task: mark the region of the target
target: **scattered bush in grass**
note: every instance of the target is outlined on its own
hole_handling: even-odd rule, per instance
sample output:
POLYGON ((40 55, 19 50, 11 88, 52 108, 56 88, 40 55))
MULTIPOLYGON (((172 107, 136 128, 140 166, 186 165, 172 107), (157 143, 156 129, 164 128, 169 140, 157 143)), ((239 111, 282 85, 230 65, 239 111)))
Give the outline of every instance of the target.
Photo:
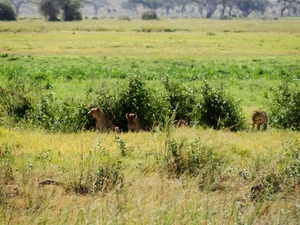
POLYGON ((109 165, 99 164, 96 170, 94 171, 89 171, 85 173, 84 174, 84 178, 82 174, 81 173, 80 177, 78 181, 73 181, 64 185, 67 192, 73 192, 84 195, 87 194, 92 194, 100 192, 107 192, 117 187, 122 187, 123 183, 124 176, 122 172, 121 173, 120 165, 109 165))
POLYGON ((156 13, 157 12, 150 10, 152 11, 147 11, 142 13, 141 18, 143 20, 153 20, 158 19, 158 17, 156 13))
POLYGON ((284 83, 280 85, 277 89, 273 90, 274 98, 270 107, 271 112, 269 118, 270 116, 270 123, 275 127, 289 129, 293 129, 299 131, 300 129, 300 91, 298 90, 294 90, 287 85, 287 83, 284 83))
POLYGON ((251 188, 251 194, 250 196, 252 200, 261 201, 265 201, 263 200, 269 199, 276 193, 280 192, 282 190, 281 186, 282 182, 283 184, 282 177, 275 174, 276 173, 271 173, 264 177, 259 180, 258 184, 252 187, 251 188))
POLYGON ((216 179, 216 178, 220 176, 220 173, 225 164, 225 160, 213 152, 212 149, 206 146, 202 143, 200 139, 197 139, 190 143, 183 142, 179 143, 174 140, 167 140, 167 151, 164 157, 163 167, 170 177, 174 176, 178 178, 184 174, 193 177, 197 177, 199 180, 201 189, 211 189, 211 186, 216 179))
POLYGON ((126 15, 121 15, 117 18, 120 20, 123 20, 130 21, 130 17, 126 15))
POLYGON ((128 156, 131 151, 131 150, 126 147, 126 142, 122 140, 119 136, 116 135, 115 138, 115 142, 119 144, 119 147, 121 151, 122 156, 124 157, 128 156))
POLYGON ((240 130, 245 128, 245 119, 239 104, 234 101, 233 98, 227 95, 222 88, 212 86, 206 83, 201 88, 202 98, 197 106, 197 112, 199 117, 198 120, 200 124, 206 126, 211 127, 215 129, 230 129, 231 131, 235 131, 240 130))
POLYGON ((170 103, 171 108, 169 109, 173 112, 175 112, 175 121, 178 121, 183 120, 189 123, 191 121, 192 117, 192 113, 196 104, 196 91, 192 88, 185 87, 181 82, 169 81, 168 75, 164 81, 163 81, 165 89, 167 90, 168 98, 168 100, 170 103))
POLYGON ((299 141, 295 141, 295 142, 291 144, 287 150, 288 162, 285 168, 284 173, 287 177, 287 184, 291 184, 292 187, 296 188, 300 183, 300 143, 299 141))
POLYGON ((0 2, 0 21, 3 20, 1 21, 5 20, 8 21, 12 21, 16 20, 17 15, 16 14, 11 5, 10 5, 6 3, 0 2))

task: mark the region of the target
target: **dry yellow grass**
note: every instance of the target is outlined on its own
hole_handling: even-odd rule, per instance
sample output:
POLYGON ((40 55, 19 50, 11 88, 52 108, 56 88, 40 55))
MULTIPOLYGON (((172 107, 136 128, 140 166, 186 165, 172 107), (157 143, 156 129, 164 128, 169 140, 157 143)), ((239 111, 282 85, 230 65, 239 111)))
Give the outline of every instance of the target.
POLYGON ((272 129, 265 132, 247 131, 234 133, 225 131, 217 131, 209 129, 183 127, 171 130, 170 137, 178 142, 191 142, 199 137, 203 144, 212 148, 214 152, 227 159, 228 163, 215 182, 216 190, 210 191, 202 190, 199 186, 200 180, 196 177, 183 176, 177 179, 168 177, 163 171, 160 163, 165 153, 166 132, 158 132, 122 133, 117 135, 125 142, 130 152, 128 156, 122 158, 119 145, 115 140, 115 134, 97 133, 90 132, 74 134, 48 134, 42 131, 19 131, 0 128, 1 161, 3 166, 3 154, 5 146, 9 146, 14 159, 10 165, 13 169, 14 178, 2 187, 2 201, 7 201, 2 206, 1 221, 14 224, 22 223, 31 224, 156 224, 160 223, 175 224, 296 224, 300 217, 299 200, 299 187, 292 191, 285 189, 278 193, 273 199, 262 202, 253 201, 250 197, 250 188, 254 185, 254 181, 244 179, 238 175, 237 170, 252 172, 258 177, 281 170, 282 161, 286 160, 286 151, 295 140, 300 140, 300 132, 284 131, 272 129), (36 187, 39 180, 53 179, 63 183, 69 182, 77 178, 81 171, 97 167, 99 163, 106 160, 120 160, 124 179, 123 187, 119 186, 109 192, 84 195, 68 192, 63 187, 57 186, 36 187), (36 158, 41 150, 49 150, 51 160, 42 162, 43 158, 36 158))

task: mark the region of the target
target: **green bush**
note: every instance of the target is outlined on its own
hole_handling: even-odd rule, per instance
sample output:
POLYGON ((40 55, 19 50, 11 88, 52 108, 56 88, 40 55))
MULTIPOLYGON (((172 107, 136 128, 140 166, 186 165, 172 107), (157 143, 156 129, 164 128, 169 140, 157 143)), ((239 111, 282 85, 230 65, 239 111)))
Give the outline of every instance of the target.
POLYGON ((84 130, 89 128, 92 126, 92 122, 89 123, 87 112, 88 112, 88 108, 83 101, 78 101, 71 99, 60 100, 55 97, 51 94, 43 96, 39 103, 35 104, 35 105, 32 109, 28 111, 28 122, 34 126, 41 127, 49 131, 54 132, 76 132, 84 130))
POLYGON ((9 21, 13 21, 16 20, 17 15, 16 14, 12 7, 9 4, 0 2, 0 21, 3 20, 9 21))
POLYGON ((270 107, 270 122, 273 126, 278 128, 293 129, 299 131, 300 129, 300 91, 291 89, 286 83, 284 83, 280 85, 277 89, 273 90, 274 98, 270 107))
POLYGON ((192 113, 196 104, 196 90, 192 88, 189 88, 183 85, 182 82, 169 81, 168 75, 165 80, 163 82, 168 95, 168 100, 170 103, 171 108, 169 109, 173 112, 175 112, 175 121, 185 120, 186 122, 190 122, 192 118, 192 113))
POLYGON ((14 123, 19 121, 26 116, 28 109, 29 111, 32 107, 31 99, 25 91, 23 86, 21 85, 16 85, 13 87, 4 88, 0 86, 0 117, 4 117, 7 116, 13 119, 14 123))
POLYGON ((127 86, 125 85, 121 85, 118 87, 113 88, 103 85, 101 89, 97 93, 96 100, 93 104, 99 106, 105 113, 114 123, 117 126, 123 130, 127 130, 127 124, 126 113, 136 113, 143 128, 145 129, 153 127, 156 123, 163 123, 166 115, 169 108, 165 96, 150 89, 146 88, 145 84, 142 79, 141 75, 134 75, 129 77, 127 86))
POLYGON ((144 20, 154 20, 158 19, 158 17, 155 11, 145 11, 147 12, 143 12, 141 16, 141 19, 144 20))
POLYGON ((196 117, 198 116, 199 118, 195 118, 200 124, 206 126, 211 127, 214 129, 230 129, 231 131, 235 131, 240 130, 245 128, 245 119, 243 115, 242 111, 238 103, 234 101, 232 97, 227 95, 222 88, 210 86, 209 84, 205 83, 201 90, 202 98, 197 106, 197 113, 196 117))

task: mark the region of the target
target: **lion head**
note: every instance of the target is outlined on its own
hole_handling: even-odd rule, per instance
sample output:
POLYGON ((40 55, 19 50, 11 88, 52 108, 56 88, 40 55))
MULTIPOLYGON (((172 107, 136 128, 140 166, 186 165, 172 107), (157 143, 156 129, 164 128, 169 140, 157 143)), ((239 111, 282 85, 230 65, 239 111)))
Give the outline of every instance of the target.
POLYGON ((102 131, 117 131, 119 130, 117 126, 115 126, 111 120, 105 116, 105 115, 101 109, 97 107, 93 108, 88 112, 88 115, 93 116, 91 117, 95 118, 96 124, 96 129, 102 131))
POLYGON ((134 131, 138 132, 141 128, 141 126, 137 116, 137 114, 133 113, 126 113, 126 118, 128 122, 128 131, 134 131))

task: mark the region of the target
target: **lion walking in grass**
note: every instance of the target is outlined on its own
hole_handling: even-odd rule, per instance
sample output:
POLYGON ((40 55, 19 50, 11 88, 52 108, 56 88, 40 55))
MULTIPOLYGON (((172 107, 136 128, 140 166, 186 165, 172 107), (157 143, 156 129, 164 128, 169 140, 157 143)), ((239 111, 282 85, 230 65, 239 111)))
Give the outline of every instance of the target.
POLYGON ((265 111, 254 111, 252 115, 252 121, 253 129, 255 128, 255 124, 257 126, 257 130, 260 130, 261 125, 263 125, 264 130, 266 130, 268 125, 268 119, 267 115, 265 111))

